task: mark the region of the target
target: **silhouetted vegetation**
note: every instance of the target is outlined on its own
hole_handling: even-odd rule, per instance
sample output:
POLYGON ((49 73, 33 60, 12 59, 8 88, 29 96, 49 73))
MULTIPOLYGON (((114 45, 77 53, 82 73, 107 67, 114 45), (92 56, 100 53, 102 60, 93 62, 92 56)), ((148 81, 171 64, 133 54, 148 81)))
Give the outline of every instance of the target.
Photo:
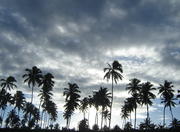
POLYGON ((164 131, 176 131, 180 130, 180 121, 173 116, 173 112, 172 108, 179 104, 174 101, 180 99, 180 90, 177 91, 177 96, 175 90, 172 88, 174 87, 172 82, 165 80, 163 84, 159 84, 159 88, 155 88, 153 84, 148 81, 142 84, 140 79, 134 78, 129 80, 131 81, 127 84, 126 89, 131 96, 125 99, 123 105, 119 111, 121 111, 121 117, 123 120, 123 128, 121 128, 117 125, 111 129, 111 120, 113 99, 114 83, 117 84, 119 80, 123 79, 122 75, 123 71, 122 65, 118 61, 114 61, 112 65, 108 64, 108 68, 104 68, 105 73, 104 78, 108 80, 111 79, 111 92, 109 92, 109 89, 103 86, 100 87, 99 90, 93 91, 92 94, 85 97, 81 97, 81 92, 77 83, 68 83, 68 87, 64 89, 63 96, 65 96, 65 100, 64 111, 63 116, 66 121, 66 127, 61 129, 60 124, 56 122, 58 118, 57 106, 53 100, 53 90, 55 82, 53 74, 49 73, 45 73, 35 66, 30 69, 25 69, 25 73, 23 76, 24 82, 31 90, 31 100, 27 102, 26 94, 18 90, 13 95, 11 92, 12 89, 18 88, 16 79, 12 76, 0 80, 0 84, 1 88, 0 93, 0 121, 1 127, 0 131, 35 131, 40 131, 41 128, 44 131, 75 131, 75 129, 70 129, 71 118, 72 118, 75 110, 79 109, 83 114, 83 119, 77 123, 79 131, 93 131, 91 132, 100 131, 107 131, 118 132, 135 131, 139 132, 144 131, 155 131, 159 132, 164 131), (163 125, 158 125, 154 124, 150 117, 149 107, 153 104, 153 100, 157 97, 156 96, 153 91, 158 90, 158 94, 160 95, 161 102, 164 106, 163 113, 163 125), (136 120, 137 108, 142 106, 146 106, 146 111, 147 115, 146 119, 141 122, 137 128, 136 120), (95 120, 94 124, 91 130, 89 124, 89 118, 90 114, 89 110, 92 106, 96 109, 95 120), (171 113, 171 117, 172 119, 170 124, 166 126, 165 117, 165 111, 168 106, 171 113), (37 89, 40 102, 38 104, 33 101, 35 88, 37 89), (131 115, 134 111, 134 124, 132 121, 131 115), (100 112, 101 118, 98 117, 100 112), (98 124, 98 120, 100 120, 100 124, 98 124))

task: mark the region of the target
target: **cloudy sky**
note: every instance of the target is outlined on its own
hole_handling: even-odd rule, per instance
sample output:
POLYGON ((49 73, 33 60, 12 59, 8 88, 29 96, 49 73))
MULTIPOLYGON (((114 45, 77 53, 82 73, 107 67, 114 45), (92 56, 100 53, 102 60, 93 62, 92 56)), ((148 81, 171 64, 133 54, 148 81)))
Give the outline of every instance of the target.
MULTIPOLYGON (((151 81, 156 87, 165 80, 172 81, 176 90, 180 88, 180 6, 180 0, 88 0, 12 0, 0 0, 0 77, 3 78, 11 75, 16 77, 18 82, 18 90, 23 90, 29 98, 30 90, 23 82, 22 76, 25 68, 30 68, 35 65, 39 67, 44 72, 51 72, 55 77, 54 99, 58 106, 59 116, 59 122, 62 127, 66 124, 62 116, 64 100, 62 93, 68 82, 77 83, 82 91, 81 96, 84 97, 92 93, 93 90, 97 90, 100 86, 104 86, 110 88, 110 83, 103 79, 104 74, 103 69, 107 64, 117 60, 122 64, 124 72, 123 74, 124 78, 116 85, 115 89, 113 110, 112 125, 122 125, 122 121, 120 117, 120 110, 123 101, 128 95, 124 88, 131 78, 139 78, 142 82, 151 81)), ((150 114, 152 121, 159 124, 162 120, 162 115, 163 105, 159 105, 160 101, 158 98, 150 109, 150 114)), ((143 121, 146 116, 146 109, 142 106, 138 111, 138 123, 143 121)), ((77 110, 72 119, 72 127, 76 127, 81 115, 77 110)), ((179 106, 173 109, 173 111, 176 117, 180 119, 180 114, 176 111, 180 110, 179 106)), ((91 112, 91 125, 94 121, 93 112, 91 112)), ((170 115, 167 115, 167 121, 170 121, 170 115)), ((37 88, 36 92, 40 91, 37 88)))

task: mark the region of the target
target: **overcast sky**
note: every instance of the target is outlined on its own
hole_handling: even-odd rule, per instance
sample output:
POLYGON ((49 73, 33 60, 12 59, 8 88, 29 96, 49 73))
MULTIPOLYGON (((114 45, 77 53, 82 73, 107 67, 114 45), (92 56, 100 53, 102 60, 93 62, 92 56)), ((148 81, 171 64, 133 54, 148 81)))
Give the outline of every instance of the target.
MULTIPOLYGON (((129 96, 124 88, 131 78, 139 78, 142 82, 151 81, 156 87, 165 80, 172 81, 176 90, 180 88, 180 10, 180 0, 87 0, 0 0, 0 77, 3 78, 11 75, 16 77, 18 82, 18 90, 23 90, 29 97, 30 90, 23 82, 22 76, 25 68, 30 68, 35 65, 39 67, 44 72, 51 72, 55 77, 54 99, 58 106, 59 114, 59 120, 62 127, 65 123, 62 116, 64 99, 62 96, 63 88, 68 86, 67 82, 77 83, 82 91, 81 96, 84 97, 92 93, 93 90, 97 90, 101 85, 110 88, 110 83, 103 79, 103 68, 107 67, 107 63, 111 63, 116 59, 122 64, 124 72, 123 74, 124 78, 115 86, 115 98, 113 108, 114 112, 112 117, 113 125, 117 124, 121 125, 122 121, 120 118, 120 108, 124 99, 129 96)), ((161 102, 157 99, 154 105, 150 108, 150 112, 153 122, 161 123, 163 105, 158 104, 161 102)), ((146 109, 141 107, 138 113, 138 122, 142 122, 146 115, 146 109)), ((77 127, 77 117, 81 114, 77 111, 73 116, 72 127, 77 127)), ((174 109, 174 115, 180 119, 180 114, 176 112, 180 110, 180 106, 174 109)), ((166 119, 170 121, 170 114, 166 119)), ((94 124, 94 116, 91 123, 94 124)))

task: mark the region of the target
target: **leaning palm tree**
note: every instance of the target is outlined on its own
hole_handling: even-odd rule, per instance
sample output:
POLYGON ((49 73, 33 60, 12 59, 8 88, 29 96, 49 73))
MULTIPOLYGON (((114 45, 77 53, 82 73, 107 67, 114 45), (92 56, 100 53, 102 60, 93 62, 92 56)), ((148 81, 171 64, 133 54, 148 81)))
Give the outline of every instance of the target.
POLYGON ((152 103, 152 99, 155 99, 156 97, 151 91, 155 90, 157 89, 152 86, 154 85, 149 82, 145 82, 147 83, 143 83, 141 88, 140 91, 140 101, 141 105, 146 105, 147 107, 147 119, 151 119, 149 117, 149 106, 151 106, 153 102, 152 103))
POLYGON ((140 82, 142 82, 138 79, 135 78, 131 79, 129 84, 126 86, 126 90, 128 90, 128 94, 129 92, 132 96, 131 101, 131 103, 134 102, 133 105, 133 109, 135 110, 134 115, 135 113, 134 126, 135 130, 136 128, 136 112, 137 106, 139 102, 139 94, 141 86, 140 82))
POLYGON ((122 80, 123 76, 121 75, 123 72, 122 66, 116 59, 112 64, 111 66, 109 63, 107 68, 104 68, 104 72, 106 72, 104 76, 104 80, 106 77, 108 81, 111 77, 112 81, 112 93, 111 91, 112 95, 110 107, 110 114, 109 129, 111 125, 111 116, 112 112, 113 98, 114 83, 115 81, 116 85, 118 81, 121 80, 122 80))
POLYGON ((24 93, 23 95, 22 91, 16 91, 16 94, 14 96, 14 105, 15 105, 14 109, 16 109, 17 107, 18 111, 18 115, 19 117, 19 112, 22 108, 23 109, 24 106, 26 101, 25 100, 24 93))
POLYGON ((164 103, 163 116, 163 124, 165 127, 165 112, 167 100, 167 98, 172 97, 174 96, 173 92, 175 91, 172 89, 174 87, 172 83, 172 82, 166 80, 165 79, 164 84, 160 84, 160 85, 159 89, 158 87, 159 91, 158 95, 159 93, 162 101, 161 103, 164 103))
POLYGON ((33 66, 32 69, 25 69, 25 70, 27 73, 23 75, 23 78, 25 78, 24 82, 27 82, 28 84, 29 89, 31 87, 32 90, 31 103, 33 103, 33 96, 34 88, 36 85, 37 84, 41 83, 40 82, 41 77, 42 79, 42 73, 40 69, 35 66, 33 66))
POLYGON ((79 102, 80 102, 79 98, 80 98, 79 92, 80 94, 79 87, 76 83, 72 84, 73 83, 68 83, 69 87, 68 88, 64 88, 64 91, 63 96, 67 96, 65 98, 66 104, 63 106, 65 107, 64 118, 67 119, 67 123, 66 125, 68 129, 70 125, 70 120, 73 113, 75 109, 77 109, 79 106, 79 102))

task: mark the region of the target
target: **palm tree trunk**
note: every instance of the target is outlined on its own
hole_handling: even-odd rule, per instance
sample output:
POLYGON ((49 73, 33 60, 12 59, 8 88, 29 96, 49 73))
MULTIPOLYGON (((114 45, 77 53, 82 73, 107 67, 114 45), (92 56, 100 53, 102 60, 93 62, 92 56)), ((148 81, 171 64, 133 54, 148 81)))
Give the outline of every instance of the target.
POLYGON ((84 119, 85 121, 85 110, 83 113, 84 119))
POLYGON ((173 120, 173 115, 171 106, 169 106, 172 118, 172 122, 173 120))
POLYGON ((165 126, 165 109, 166 107, 164 105, 163 116, 163 126, 165 126))
POLYGON ((102 112, 101 115, 102 113, 101 118, 101 129, 102 131, 103 119, 103 110, 102 108, 102 112))
POLYGON ((33 93, 34 87, 32 85, 32 92, 31 101, 31 105, 33 102, 33 93))
POLYGON ((147 118, 149 121, 149 108, 147 103, 147 118))
POLYGON ((136 129, 136 107, 135 109, 135 120, 134 125, 134 129, 136 129))
POLYGON ((130 122, 132 125, 132 120, 131 113, 130 111, 130 122))
POLYGON ((90 113, 88 111, 88 127, 89 125, 89 117, 90 113))
POLYGON ((111 122, 112 110, 113 98, 113 73, 111 77, 112 77, 112 94, 111 92, 112 95, 110 107, 110 113, 109 126, 109 130, 111 126, 111 122))
MULTIPOLYGON (((40 100, 39 108, 39 112, 40 112, 41 102, 40 100)), ((39 120, 39 118, 37 121, 38 124, 39 120)))
POLYGON ((42 110, 41 118, 41 122, 40 127, 42 128, 43 114, 44 112, 42 110))

